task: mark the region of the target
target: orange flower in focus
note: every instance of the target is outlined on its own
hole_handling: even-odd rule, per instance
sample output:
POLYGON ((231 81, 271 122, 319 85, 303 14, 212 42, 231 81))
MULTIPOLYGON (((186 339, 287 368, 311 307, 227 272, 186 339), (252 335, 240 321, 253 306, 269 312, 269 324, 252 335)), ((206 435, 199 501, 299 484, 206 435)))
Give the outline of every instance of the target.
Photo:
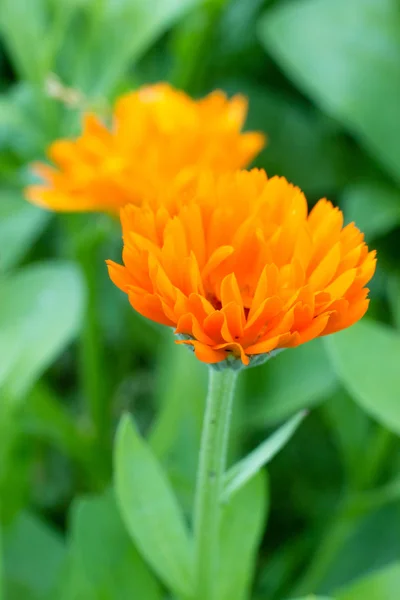
POLYGON ((121 97, 116 103, 111 130, 107 128, 94 114, 84 115, 82 136, 75 140, 58 140, 49 147, 48 155, 56 168, 41 163, 34 166, 35 172, 44 180, 43 184, 30 186, 25 193, 32 203, 58 211, 105 211, 116 212, 127 203, 139 204, 144 196, 162 189, 175 176, 188 177, 194 169, 211 168, 220 172, 238 169, 247 165, 264 146, 264 135, 255 132, 241 133, 247 111, 247 100, 240 95, 228 100, 223 92, 217 91, 198 101, 166 84, 147 86, 121 97))
POLYGON ((124 267, 108 260, 110 278, 119 288, 128 294, 131 304, 140 314, 159 323, 171 326, 186 339, 181 343, 191 344, 198 358, 207 363, 216 363, 228 358, 240 358, 245 365, 257 356, 279 348, 288 348, 348 327, 360 319, 368 308, 368 289, 364 287, 375 271, 375 252, 369 252, 362 233, 352 223, 343 228, 343 214, 325 199, 319 201, 308 215, 307 200, 301 190, 280 177, 269 179, 263 171, 254 170, 215 176, 208 174, 179 187, 175 186, 157 200, 144 203, 142 207, 130 205, 121 210, 124 245, 123 255, 124 267))
POLYGON ((245 366, 258 355, 267 354, 276 349, 296 346, 319 336, 329 334, 350 326, 363 316, 369 304, 367 284, 375 270, 375 251, 369 252, 362 233, 352 223, 343 228, 343 213, 325 199, 320 200, 308 215, 307 201, 301 190, 279 177, 268 179, 263 171, 251 170, 216 176, 205 174, 198 179, 172 188, 155 201, 148 201, 141 207, 130 205, 121 210, 124 245, 123 255, 124 267, 108 260, 110 277, 117 286, 128 294, 132 306, 142 315, 156 322, 174 327, 176 333, 182 335, 185 343, 192 345, 198 358, 207 363, 217 363, 226 359, 239 358, 245 366))

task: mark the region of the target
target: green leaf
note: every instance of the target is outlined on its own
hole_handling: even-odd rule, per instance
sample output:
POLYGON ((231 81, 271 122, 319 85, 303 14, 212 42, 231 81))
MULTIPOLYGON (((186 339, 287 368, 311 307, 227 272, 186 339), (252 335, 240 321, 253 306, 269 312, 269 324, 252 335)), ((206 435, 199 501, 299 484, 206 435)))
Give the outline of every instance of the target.
POLYGON ((329 598, 326 596, 317 596, 312 594, 305 597, 293 599, 294 600, 333 600, 335 599, 329 598))
POLYGON ((0 30, 12 61, 21 78, 34 79, 39 78, 49 71, 49 64, 47 63, 46 50, 45 13, 44 14, 45 4, 43 0, 32 3, 26 0, 3 0, 0 21, 0 30), (27 53, 25 44, 29 45, 31 51, 27 53))
POLYGON ((400 148, 398 100, 400 96, 400 39, 399 35, 400 17, 396 0, 352 0, 337 0, 331 3, 324 0, 303 0, 296 2, 279 4, 267 13, 261 22, 260 35, 263 43, 294 81, 314 99, 322 109, 342 121, 396 178, 400 180, 400 148))
POLYGON ((0 281, 0 354, 2 358, 0 366, 0 387, 12 397, 22 397, 41 374, 73 338, 79 330, 82 314, 84 295, 84 285, 79 271, 73 263, 53 261, 29 266, 12 275, 4 276, 0 281))
POLYGON ((65 566, 66 552, 61 536, 33 514, 22 512, 12 525, 4 533, 4 569, 6 596, 7 600, 49 600, 55 597, 54 592, 59 578, 65 566))
POLYGON ((400 278, 399 274, 395 273, 389 277, 388 284, 388 297, 395 327, 400 333, 400 278))
POLYGON ((400 406, 399 401, 400 379, 399 363, 400 349, 400 335, 383 325, 368 320, 364 320, 344 331, 340 332, 328 337, 325 341, 337 374, 356 402, 373 417, 393 432, 400 434, 400 406))
POLYGON ((300 101, 296 96, 273 91, 269 87, 253 86, 244 80, 232 87, 234 92, 245 93, 249 98, 249 114, 245 127, 250 130, 260 130, 267 133, 267 146, 256 159, 257 166, 263 166, 269 175, 281 175, 297 185, 307 194, 318 196, 333 193, 345 183, 354 171, 354 150, 350 154, 350 149, 339 124, 305 102, 300 101))
POLYGON ((346 188, 342 195, 343 206, 347 222, 354 221, 357 226, 365 235, 368 241, 381 236, 389 232, 395 228, 400 224, 400 191, 394 187, 378 181, 367 181, 360 183, 355 183, 346 188))
POLYGON ((184 519, 165 474, 147 444, 138 434, 129 416, 123 416, 118 429, 115 452, 115 473, 116 495, 122 516, 129 533, 144 557, 158 575, 177 595, 190 596, 192 587, 192 546, 184 519))
POLYGON ((335 442, 341 457, 342 463, 347 476, 353 489, 360 489, 365 483, 365 469, 359 467, 362 462, 364 458, 366 445, 371 444, 372 437, 377 426, 371 423, 370 418, 360 406, 354 402, 350 395, 341 387, 323 406, 321 413, 329 428, 332 440, 335 442))
POLYGON ((46 386, 45 381, 39 381, 30 393, 23 412, 19 426, 22 431, 46 441, 56 447, 64 454, 84 463, 90 461, 90 448, 91 438, 90 434, 74 420, 74 415, 65 404, 61 395, 56 395, 50 387, 46 386))
POLYGON ((292 436, 306 415, 305 411, 297 414, 282 426, 254 450, 228 470, 225 477, 223 496, 223 500, 227 500, 239 490, 245 484, 282 449, 292 436))
POLYGON ((260 472, 254 477, 234 495, 224 507, 221 529, 221 561, 218 600, 244 600, 248 598, 257 556, 258 547, 264 532, 269 500, 267 480, 265 472, 260 472))
POLYGON ((400 563, 395 563, 385 568, 371 574, 341 591, 334 596, 338 600, 398 600, 400 584, 400 563))
POLYGON ((72 523, 71 527, 72 551, 75 555, 86 580, 93 589, 96 597, 106 600, 130 600, 134 598, 142 598, 148 600, 160 600, 161 594, 159 586, 133 544, 121 520, 112 493, 101 496, 94 496, 77 500, 74 504, 72 510, 72 523))
POLYGON ((139 0, 120 0, 116 2, 105 2, 101 5, 92 0, 89 5, 90 17, 92 23, 90 39, 85 35, 80 36, 84 46, 77 45, 75 49, 75 63, 77 68, 73 83, 79 87, 96 95, 103 94, 112 89, 132 64, 140 58, 160 36, 189 10, 197 4, 199 0, 139 0))
POLYGON ((17 264, 41 233, 51 214, 31 205, 21 197, 21 194, 14 190, 0 190, 0 238, 2 242, 2 249, 0 255, 0 270, 4 270, 17 264))
POLYGON ((390 500, 379 507, 379 500, 378 495, 385 494, 385 490, 381 488, 374 491, 360 493, 350 501, 347 523, 347 530, 342 538, 340 546, 336 548, 336 553, 331 559, 323 576, 319 581, 318 588, 324 592, 347 588, 350 582, 355 582, 367 574, 381 569, 398 560, 400 553, 400 539, 397 532, 400 524, 400 513, 398 501, 394 494, 390 500), (372 496, 375 496, 376 504, 372 496))
MULTIPOLYGON (((297 348, 286 350, 258 369, 254 383, 256 387, 257 403, 251 415, 251 425, 262 427, 268 424, 275 424, 289 417, 298 411, 316 405, 331 394, 336 388, 336 377, 328 359, 321 340, 317 339, 297 348)), ((246 391, 249 396, 253 393, 251 389, 246 391)))

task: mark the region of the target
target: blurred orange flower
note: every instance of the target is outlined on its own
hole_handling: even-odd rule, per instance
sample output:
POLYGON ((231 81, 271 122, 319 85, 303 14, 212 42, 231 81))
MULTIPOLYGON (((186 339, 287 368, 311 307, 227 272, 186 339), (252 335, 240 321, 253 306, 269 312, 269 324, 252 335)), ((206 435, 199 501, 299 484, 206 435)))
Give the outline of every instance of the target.
POLYGON ((142 315, 156 322, 174 327, 175 333, 185 338, 179 342, 192 345, 198 358, 207 363, 239 359, 245 364, 276 349, 296 346, 319 336, 329 334, 350 326, 364 315, 369 303, 365 286, 375 272, 375 251, 369 252, 362 234, 352 223, 344 227, 342 212, 323 198, 308 214, 307 201, 301 190, 279 177, 268 179, 263 171, 253 170, 220 175, 205 173, 195 180, 173 185, 154 200, 150 199, 140 207, 128 205, 121 212, 124 244, 123 257, 124 267, 108 260, 110 277, 117 286, 128 294, 132 306, 142 315))
POLYGON ((84 115, 82 136, 75 140, 60 139, 49 146, 48 155, 56 168, 42 163, 34 165, 34 171, 44 180, 43 184, 30 186, 26 191, 27 198, 33 203, 58 211, 105 211, 116 212, 127 203, 139 204, 143 196, 161 189, 175 176, 186 177, 196 169, 209 168, 221 171, 235 170, 246 166, 264 146, 265 139, 263 135, 255 132, 241 133, 247 111, 247 100, 238 95, 229 100, 222 91, 217 91, 198 101, 164 83, 144 87, 121 97, 116 103, 111 130, 107 128, 94 114, 84 115))

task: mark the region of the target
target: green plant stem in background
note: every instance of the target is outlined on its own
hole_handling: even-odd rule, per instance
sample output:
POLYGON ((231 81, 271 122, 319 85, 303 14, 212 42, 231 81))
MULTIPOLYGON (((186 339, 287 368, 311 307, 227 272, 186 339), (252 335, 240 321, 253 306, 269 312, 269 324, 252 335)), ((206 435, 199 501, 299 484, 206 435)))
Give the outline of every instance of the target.
POLYGON ((196 11, 194 11, 177 31, 175 40, 176 50, 176 66, 171 78, 172 83, 177 87, 183 89, 192 94, 199 94, 206 84, 209 67, 212 57, 211 52, 218 23, 229 0, 203 0, 196 11))
POLYGON ((80 385, 93 430, 95 450, 97 476, 106 482, 109 478, 111 472, 110 445, 110 419, 108 401, 107 369, 105 367, 103 339, 100 327, 99 304, 99 289, 98 266, 102 259, 99 250, 104 238, 105 231, 103 222, 94 220, 87 222, 82 221, 79 215, 69 215, 65 217, 72 246, 72 251, 82 270, 86 284, 86 307, 79 342, 79 375, 80 385))
POLYGON ((207 397, 200 451, 196 492, 194 521, 195 539, 195 600, 215 600, 219 555, 219 536, 221 512, 221 498, 225 471, 232 403, 237 373, 229 368, 219 371, 209 368, 209 388, 207 397))

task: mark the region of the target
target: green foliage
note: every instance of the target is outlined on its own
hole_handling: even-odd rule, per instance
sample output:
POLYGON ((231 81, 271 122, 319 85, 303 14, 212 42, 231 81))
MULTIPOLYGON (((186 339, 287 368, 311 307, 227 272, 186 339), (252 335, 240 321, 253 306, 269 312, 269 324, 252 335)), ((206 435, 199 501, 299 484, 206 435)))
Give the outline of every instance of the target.
POLYGON ((284 447, 305 416, 305 412, 297 414, 293 417, 266 440, 244 458, 237 463, 226 472, 224 492, 223 496, 227 501, 232 496, 256 474, 264 466, 284 447))
POLYGON ((156 572, 172 590, 183 596, 190 596, 192 584, 192 553, 191 542, 179 507, 163 471, 147 444, 140 437, 128 416, 120 422, 116 444, 115 459, 115 480, 117 500, 127 527, 130 534, 145 558, 156 572))
POLYGON ((333 3, 327 3, 323 0, 306 0, 300 3, 283 4, 267 14, 261 23, 260 34, 262 40, 295 81, 325 110, 343 122, 390 172, 399 182, 400 176, 398 157, 400 149, 400 141, 393 123, 399 120, 397 100, 400 94, 400 42, 398 34, 400 19, 395 0, 357 0, 350 2, 339 0, 333 3), (385 97, 385 110, 380 104, 385 97))
POLYGON ((361 407, 392 431, 400 435, 400 413, 398 399, 398 391, 400 387, 400 373, 398 369, 398 359, 400 352, 400 336, 386 327, 382 325, 365 320, 349 329, 327 339, 327 345, 330 350, 338 375, 355 400, 360 403, 361 407))
POLYGON ((23 257, 42 232, 48 220, 49 214, 39 209, 34 207, 21 198, 21 193, 14 190, 5 190, 0 193, 0 237, 2 241, 3 250, 0 259, 0 272, 16 265, 23 257))
POLYGON ((2 357, 2 363, 0 367, 0 386, 10 396, 19 398, 23 396, 48 365, 52 363, 60 352, 73 338, 79 329, 84 299, 84 289, 79 270, 74 264, 53 262, 29 266, 11 275, 4 276, 1 282, 0 301, 1 306, 0 323, 0 353, 2 357))
POLYGON ((365 233, 367 240, 372 240, 390 232, 400 225, 400 193, 398 189, 392 185, 381 181, 368 181, 361 183, 355 183, 345 188, 342 199, 346 216, 349 222, 354 221, 359 228, 365 233), (379 204, 379 211, 375 210, 377 201, 379 204))
POLYGON ((49 600, 54 597, 54 593, 57 586, 57 581, 61 574, 66 562, 66 548, 61 536, 45 524, 36 516, 27 512, 22 512, 13 524, 4 533, 3 547, 4 559, 5 591, 7 600, 49 600))
POLYGON ((254 424, 274 424, 302 409, 314 406, 320 403, 336 389, 336 378, 320 340, 315 340, 294 350, 286 350, 260 368, 256 385, 257 401, 250 418, 254 424))
POLYGON ((366 600, 380 600, 384 598, 388 600, 397 600, 400 581, 400 563, 395 563, 382 570, 372 574, 362 579, 338 594, 337 600, 358 600, 362 598, 366 600))
POLYGON ((78 499, 73 506, 71 521, 71 552, 76 559, 77 565, 93 596, 107 600, 128 600, 132 598, 145 598, 149 600, 161 600, 161 595, 159 587, 143 560, 130 539, 119 514, 112 493, 103 496, 78 499))
POLYGON ((248 596, 255 567, 258 546, 264 532, 269 500, 269 496, 266 477, 264 472, 260 471, 257 475, 250 480, 233 496, 229 499, 224 507, 221 530, 221 560, 218 599, 223 600, 242 600, 248 596))

